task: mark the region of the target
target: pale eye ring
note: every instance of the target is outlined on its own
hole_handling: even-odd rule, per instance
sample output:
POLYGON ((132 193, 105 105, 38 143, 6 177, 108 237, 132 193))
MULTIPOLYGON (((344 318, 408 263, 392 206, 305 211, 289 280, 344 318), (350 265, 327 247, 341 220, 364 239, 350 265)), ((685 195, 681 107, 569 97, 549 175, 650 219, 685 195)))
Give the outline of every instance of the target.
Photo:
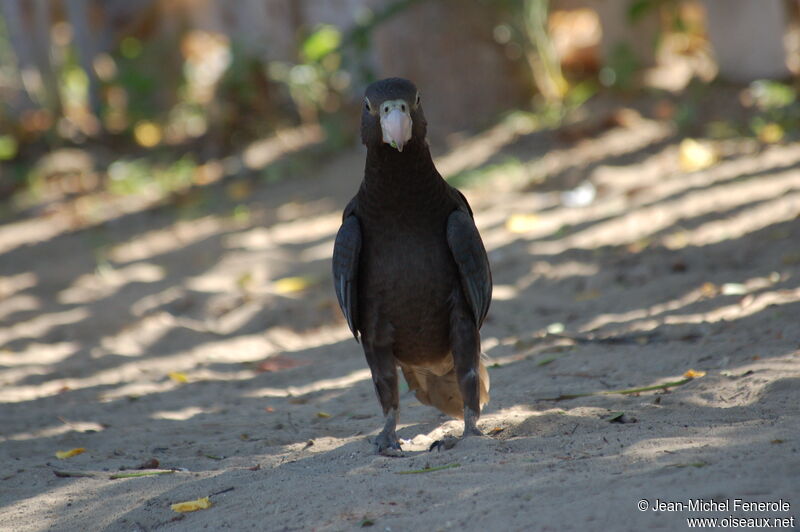
POLYGON ((368 98, 365 98, 364 102, 365 108, 368 112, 371 112, 371 107, 368 98))
POLYGON ((415 106, 420 104, 420 95, 421 94, 417 93, 416 98, 415 106))

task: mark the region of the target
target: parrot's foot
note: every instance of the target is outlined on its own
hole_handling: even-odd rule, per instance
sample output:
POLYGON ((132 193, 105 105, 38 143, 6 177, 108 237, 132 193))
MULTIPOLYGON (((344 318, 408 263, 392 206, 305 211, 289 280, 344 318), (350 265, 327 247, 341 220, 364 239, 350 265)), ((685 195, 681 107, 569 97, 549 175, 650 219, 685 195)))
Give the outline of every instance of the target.
POLYGON ((477 414, 467 407, 464 411, 464 430, 461 438, 457 438, 453 436, 447 436, 432 443, 429 448, 429 452, 435 449, 439 451, 452 449, 461 440, 469 436, 483 436, 483 433, 477 428, 477 420, 480 414, 477 414))
POLYGON ((384 456, 399 457, 403 455, 399 440, 394 430, 390 431, 383 430, 375 439, 375 443, 377 447, 378 453, 384 456))

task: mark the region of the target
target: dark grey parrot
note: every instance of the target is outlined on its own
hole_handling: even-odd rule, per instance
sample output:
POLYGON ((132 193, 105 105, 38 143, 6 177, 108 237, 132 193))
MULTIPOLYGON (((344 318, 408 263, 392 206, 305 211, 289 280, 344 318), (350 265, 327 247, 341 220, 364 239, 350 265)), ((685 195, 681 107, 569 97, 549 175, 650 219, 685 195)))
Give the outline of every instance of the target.
POLYGON ((367 150, 364 178, 358 191, 343 212, 343 222, 336 237, 333 258, 334 285, 340 307, 356 340, 360 338, 386 422, 376 441, 380 454, 397 454, 401 448, 396 432, 399 404, 398 365, 418 400, 464 421, 464 436, 481 433, 476 425, 483 405, 489 400, 489 376, 481 360, 479 330, 487 314, 492 294, 492 279, 487 255, 467 200, 458 190, 447 184, 434 166, 426 137, 426 122, 416 86, 406 79, 392 78, 375 82, 367 88, 362 110, 361 135, 367 150))

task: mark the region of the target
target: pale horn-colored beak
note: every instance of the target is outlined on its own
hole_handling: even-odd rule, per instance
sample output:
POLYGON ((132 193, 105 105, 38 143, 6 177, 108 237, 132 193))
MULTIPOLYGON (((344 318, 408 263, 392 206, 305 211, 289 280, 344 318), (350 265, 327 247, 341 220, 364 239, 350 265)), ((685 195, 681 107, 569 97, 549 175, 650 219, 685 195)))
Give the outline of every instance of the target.
POLYGON ((401 99, 384 102, 381 106, 380 113, 380 122, 382 130, 383 142, 388 144, 402 152, 404 145, 410 140, 412 133, 412 121, 409 112, 409 105, 401 99))

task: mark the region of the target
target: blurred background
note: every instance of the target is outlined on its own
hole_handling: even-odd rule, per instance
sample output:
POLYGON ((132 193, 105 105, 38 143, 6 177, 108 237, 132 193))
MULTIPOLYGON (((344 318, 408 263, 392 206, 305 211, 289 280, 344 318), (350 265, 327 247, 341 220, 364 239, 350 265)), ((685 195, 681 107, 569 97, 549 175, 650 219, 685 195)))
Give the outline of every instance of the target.
MULTIPOLYGON (((0 13, 0 195, 5 213, 98 190, 111 195, 149 194, 160 197, 232 176, 271 181, 291 176, 298 169, 270 164, 282 153, 313 148, 311 156, 318 157, 357 144, 358 108, 364 86, 377 78, 397 75, 414 79, 425 97, 432 144, 440 152, 459 143, 463 133, 484 129, 504 119, 522 121, 528 130, 559 127, 575 119, 587 103, 610 95, 659 120, 673 121, 683 134, 713 139, 747 136, 768 144, 797 138, 796 75, 799 67, 796 0, 487 0, 464 2, 453 0, 245 0, 234 2, 207 0, 3 0, 0 13)), ((713 161, 715 155, 701 144, 691 144, 689 156, 713 161)), ((77 217, 93 216, 90 208, 77 217)), ((625 121, 624 113, 610 119, 625 121)))
MULTIPOLYGON (((429 528, 496 529, 509 515, 535 515, 537 526, 564 529, 564 500, 589 501, 569 511, 571 522, 606 523, 647 530, 649 513, 631 509, 643 486, 665 501, 716 493, 759 494, 777 501, 795 488, 800 370, 800 136, 798 0, 0 0, 0 465, 0 521, 12 530, 197 530, 201 521, 210 529, 264 529, 265 515, 282 516, 270 529, 345 529, 373 525, 401 530, 423 527, 388 515, 403 511, 429 528), (492 307, 481 332, 483 349, 491 359, 493 398, 481 421, 495 435, 490 452, 475 453, 438 479, 459 488, 418 491, 417 479, 398 485, 386 507, 376 481, 402 482, 394 472, 427 464, 364 467, 370 446, 365 436, 381 423, 369 371, 337 305, 330 277, 331 255, 343 208, 360 185, 366 156, 358 134, 363 90, 370 81, 389 76, 407 76, 421 90, 436 168, 469 199, 491 262, 494 285, 492 307), (66 449, 87 450, 69 461, 69 468, 111 471, 154 462, 191 471, 135 484, 55 477, 47 459, 66 449), (224 492, 219 511, 199 512, 179 525, 166 504, 224 492), (496 482, 476 506, 472 483, 496 482), (607 497, 624 484, 626 500, 607 497), (310 518, 308 497, 322 504, 310 518)), ((404 394, 402 436, 420 448, 460 427, 404 394)))

